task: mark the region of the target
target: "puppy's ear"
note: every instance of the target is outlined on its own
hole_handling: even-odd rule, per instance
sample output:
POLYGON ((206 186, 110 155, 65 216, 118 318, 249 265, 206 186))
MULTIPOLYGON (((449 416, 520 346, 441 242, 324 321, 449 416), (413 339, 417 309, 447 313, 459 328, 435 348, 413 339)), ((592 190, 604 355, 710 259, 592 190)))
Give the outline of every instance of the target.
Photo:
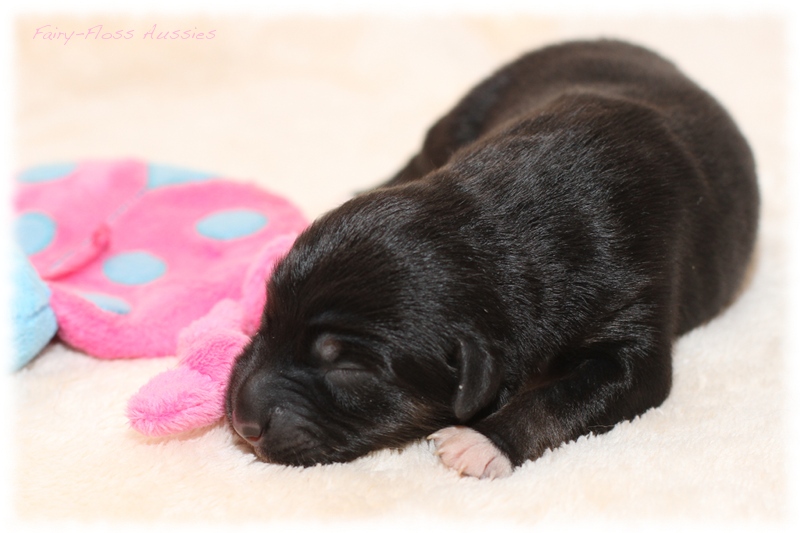
POLYGON ((489 403, 494 397, 502 379, 502 370, 496 358, 490 353, 489 349, 474 339, 461 339, 455 357, 455 362, 459 378, 459 382, 454 401, 454 413, 458 420, 463 422, 469 419, 489 403))

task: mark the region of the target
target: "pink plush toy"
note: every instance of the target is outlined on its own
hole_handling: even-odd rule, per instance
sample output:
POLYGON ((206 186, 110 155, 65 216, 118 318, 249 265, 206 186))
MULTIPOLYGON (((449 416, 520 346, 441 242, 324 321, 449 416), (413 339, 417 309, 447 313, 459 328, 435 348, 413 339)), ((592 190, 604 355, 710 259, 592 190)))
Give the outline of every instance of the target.
POLYGON ((133 427, 149 435, 163 435, 207 424, 222 416, 222 398, 231 363, 257 327, 265 297, 265 282, 275 261, 287 252, 297 234, 305 228, 308 222, 291 202, 251 185, 225 180, 212 174, 130 160, 112 160, 50 165, 28 169, 17 176, 15 236, 18 244, 52 294, 49 302, 58 323, 58 336, 68 344, 99 358, 158 357, 179 354, 179 367, 151 381, 131 401, 128 412, 133 427))
POLYGON ((266 246, 246 275, 240 300, 225 299, 216 304, 207 315, 197 320, 181 331, 178 341, 178 366, 155 377, 129 400, 127 415, 133 428, 146 435, 162 436, 212 424, 224 415, 225 388, 234 360, 257 329, 266 297, 265 285, 277 257, 281 256, 291 246, 295 236, 291 235, 274 240, 266 246))

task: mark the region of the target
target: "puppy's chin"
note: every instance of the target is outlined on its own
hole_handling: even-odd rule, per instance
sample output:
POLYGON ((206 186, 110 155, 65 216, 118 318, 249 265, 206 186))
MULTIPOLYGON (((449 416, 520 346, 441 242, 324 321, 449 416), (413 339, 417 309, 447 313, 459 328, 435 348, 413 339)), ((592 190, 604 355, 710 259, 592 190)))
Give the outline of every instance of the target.
POLYGON ((371 448, 357 449, 340 449, 332 448, 310 441, 303 443, 295 443, 288 445, 283 443, 279 446, 247 443, 251 446, 256 457, 263 462, 291 466, 306 467, 324 464, 349 462, 369 452, 371 448))
POLYGON ((305 467, 336 462, 346 462, 346 460, 336 460, 321 456, 320 454, 311 452, 307 450, 288 448, 276 449, 270 448, 268 449, 262 446, 257 445, 252 447, 254 455, 260 460, 267 463, 301 467, 305 467))
MULTIPOLYGON (((387 448, 399 448, 415 440, 421 439, 450 419, 445 415, 411 419, 393 420, 392 423, 355 425, 351 419, 346 429, 342 417, 329 420, 327 424, 311 424, 306 417, 302 424, 286 426, 275 432, 267 431, 255 442, 239 437, 241 441, 251 447, 256 457, 264 462, 292 466, 306 467, 324 464, 350 462, 375 450, 387 448)), ((409 408, 405 414, 413 413, 419 415, 420 409, 409 408)))
POLYGON ((260 460, 267 463, 276 463, 281 464, 280 462, 273 459, 266 453, 266 451, 257 446, 251 446, 252 449, 255 456, 260 460))

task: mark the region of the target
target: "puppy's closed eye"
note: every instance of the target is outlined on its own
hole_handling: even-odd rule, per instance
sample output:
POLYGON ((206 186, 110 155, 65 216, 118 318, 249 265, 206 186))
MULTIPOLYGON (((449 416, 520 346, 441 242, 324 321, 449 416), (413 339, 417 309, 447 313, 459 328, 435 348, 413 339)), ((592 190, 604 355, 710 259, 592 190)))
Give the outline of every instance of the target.
POLYGON ((321 334, 316 340, 314 344, 313 351, 320 360, 326 363, 332 363, 338 359, 342 349, 342 345, 340 341, 331 334, 321 334))
POLYGON ((326 333, 319 336, 314 343, 313 352, 322 364, 326 380, 330 383, 337 386, 345 386, 356 385, 372 375, 369 369, 343 354, 343 342, 332 334, 326 333))
POLYGON ((325 378, 332 385, 345 387, 358 385, 363 383, 373 375, 370 371, 356 364, 344 362, 333 367, 325 372, 325 378))

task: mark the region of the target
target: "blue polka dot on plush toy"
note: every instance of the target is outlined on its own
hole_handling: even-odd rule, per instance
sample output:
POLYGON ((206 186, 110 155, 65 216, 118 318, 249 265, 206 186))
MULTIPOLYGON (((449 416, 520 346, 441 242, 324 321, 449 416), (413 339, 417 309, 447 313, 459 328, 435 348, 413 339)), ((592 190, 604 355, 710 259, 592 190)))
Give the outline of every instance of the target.
POLYGON ((215 176, 214 174, 164 165, 152 164, 148 164, 148 171, 147 188, 152 189, 165 186, 176 185, 208 180, 215 176))
POLYGON ((206 217, 197 222, 196 227, 197 231, 205 237, 217 240, 230 240, 251 235, 259 231, 266 226, 268 220, 266 216, 257 211, 246 209, 233 209, 217 212, 206 217))
POLYGON ((122 315, 130 313, 131 308, 130 304, 121 298, 101 293, 97 293, 81 292, 80 295, 94 304, 99 308, 106 311, 122 315))
POLYGON ((137 251, 118 254, 106 260, 103 265, 103 273, 110 281, 126 285, 141 285, 155 280, 166 274, 167 266, 163 260, 147 252, 137 251))
POLYGON ((46 214, 38 212, 27 212, 18 217, 15 224, 15 239, 17 243, 26 255, 30 256, 45 249, 54 239, 56 232, 56 222, 46 214))
POLYGON ((44 165, 30 168, 24 171, 16 177, 19 182, 28 184, 52 181, 69 176, 75 169, 77 165, 73 163, 60 163, 56 164, 44 165))

